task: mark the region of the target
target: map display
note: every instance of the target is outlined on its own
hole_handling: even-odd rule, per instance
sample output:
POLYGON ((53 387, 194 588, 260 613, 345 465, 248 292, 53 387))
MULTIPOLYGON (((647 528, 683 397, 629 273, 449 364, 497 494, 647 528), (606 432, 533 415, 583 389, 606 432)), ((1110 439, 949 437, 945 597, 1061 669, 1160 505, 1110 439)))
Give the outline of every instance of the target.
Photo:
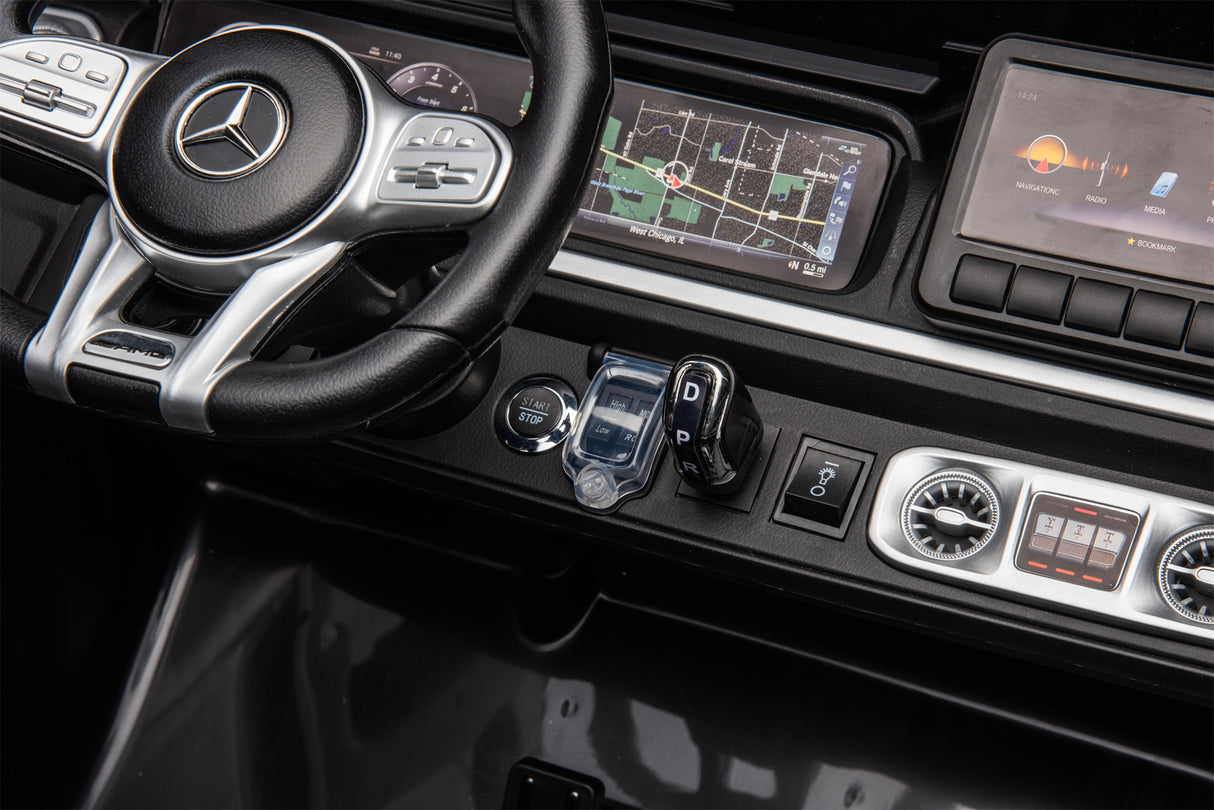
POLYGON ((642 245, 648 250, 797 284, 835 289, 846 284, 854 273, 859 251, 848 247, 857 231, 863 244, 888 166, 888 146, 876 138, 847 130, 620 82, 614 107, 602 140, 599 158, 582 202, 577 232, 642 245))

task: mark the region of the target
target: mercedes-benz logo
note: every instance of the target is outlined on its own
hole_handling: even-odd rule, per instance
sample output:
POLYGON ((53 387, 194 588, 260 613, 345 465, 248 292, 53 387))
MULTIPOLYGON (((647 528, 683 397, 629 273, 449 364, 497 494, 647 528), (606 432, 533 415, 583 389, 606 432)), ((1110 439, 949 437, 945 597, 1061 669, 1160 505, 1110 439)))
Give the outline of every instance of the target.
POLYGON ((288 127, 286 107, 273 92, 259 85, 246 82, 232 82, 213 87, 194 100, 183 113, 176 128, 175 145, 177 154, 190 169, 206 178, 226 180, 249 174, 270 160, 284 141, 288 127))

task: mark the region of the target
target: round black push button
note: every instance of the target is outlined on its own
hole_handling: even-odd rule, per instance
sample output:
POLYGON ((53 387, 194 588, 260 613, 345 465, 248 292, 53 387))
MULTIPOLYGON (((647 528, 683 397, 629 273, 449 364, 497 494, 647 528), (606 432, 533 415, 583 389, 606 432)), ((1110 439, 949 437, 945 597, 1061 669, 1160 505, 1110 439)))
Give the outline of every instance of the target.
POLYGON ((568 384, 556 378, 541 376, 521 380, 509 388, 501 397, 495 410, 495 428, 500 439, 508 448, 525 453, 539 453, 559 445, 571 432, 578 405, 577 397, 568 384))
POLYGON ((524 389, 514 396, 508 405, 507 414, 508 424, 513 431, 526 438, 534 438, 549 434, 558 423, 563 407, 559 396, 549 388, 536 386, 524 389))

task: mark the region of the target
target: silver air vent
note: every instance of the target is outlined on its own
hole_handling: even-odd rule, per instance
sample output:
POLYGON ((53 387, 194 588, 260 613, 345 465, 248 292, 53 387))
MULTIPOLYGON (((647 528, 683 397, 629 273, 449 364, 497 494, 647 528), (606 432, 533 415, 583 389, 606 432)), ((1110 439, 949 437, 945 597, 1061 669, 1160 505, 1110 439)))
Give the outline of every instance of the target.
POLYGON ((1189 531, 1176 538, 1168 547, 1160 560, 1158 582, 1161 593, 1171 608, 1188 620, 1214 626, 1214 526, 1203 526, 1189 531))
POLYGON ((908 493, 901 508, 901 526, 906 539, 921 554, 937 560, 958 560, 975 554, 993 537, 998 527, 1000 510, 998 498, 989 482, 974 473, 964 470, 945 470, 921 479, 908 493))

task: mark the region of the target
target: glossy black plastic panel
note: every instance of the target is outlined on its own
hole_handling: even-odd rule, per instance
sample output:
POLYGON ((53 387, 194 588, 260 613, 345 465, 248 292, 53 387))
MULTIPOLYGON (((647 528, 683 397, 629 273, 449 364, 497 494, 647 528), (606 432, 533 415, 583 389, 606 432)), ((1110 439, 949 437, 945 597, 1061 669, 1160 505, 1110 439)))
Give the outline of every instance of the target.
MULTIPOLYGON (((947 687, 956 672, 1001 680, 989 656, 840 616, 852 648, 887 645, 885 673, 825 654, 841 638, 825 623, 819 649, 810 623, 795 646, 776 644, 706 621, 690 622, 662 602, 672 596, 705 619, 705 598, 738 615, 774 607, 826 623, 832 616, 720 582, 716 587, 659 563, 633 558, 578 557, 575 546, 543 531, 515 532, 473 513, 432 515, 419 499, 402 495, 395 508, 418 518, 404 541, 375 535, 295 504, 272 505, 213 484, 208 508, 187 550, 175 587, 185 596, 169 625, 158 628, 164 651, 146 671, 147 699, 127 701, 94 794, 104 807, 225 806, 501 807, 509 768, 528 755, 603 781, 608 801, 639 806, 702 807, 1201 806, 1212 795, 1209 775, 1176 759, 1042 725, 1030 717, 954 698, 947 687), (898 678, 909 645, 937 661, 941 689, 898 678)), ((1087 694, 1106 711, 1175 713, 1178 704, 1034 666, 1015 665, 1027 691, 1087 694)), ((770 612, 772 627, 786 624, 778 612, 770 612)))

